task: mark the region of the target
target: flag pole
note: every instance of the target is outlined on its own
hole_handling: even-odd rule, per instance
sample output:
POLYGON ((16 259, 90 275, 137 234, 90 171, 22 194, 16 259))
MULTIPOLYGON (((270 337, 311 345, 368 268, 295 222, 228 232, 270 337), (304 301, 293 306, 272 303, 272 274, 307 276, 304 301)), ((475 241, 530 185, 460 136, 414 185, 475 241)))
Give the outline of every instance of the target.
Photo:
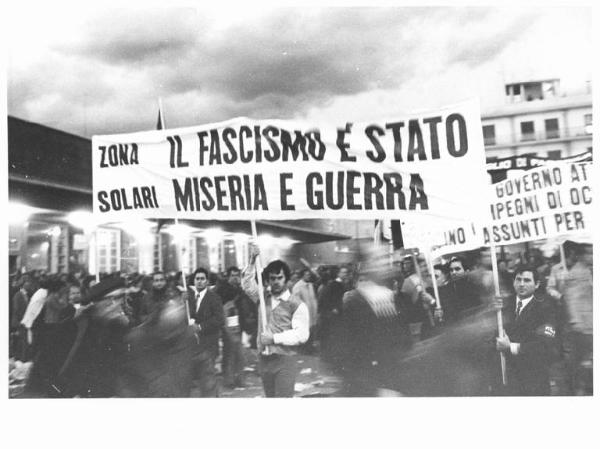
POLYGON ((441 311, 441 305, 440 301, 438 288, 437 283, 435 278, 434 269, 433 259, 430 252, 425 252, 425 256, 427 260, 429 268, 432 281, 432 285, 435 297, 436 303, 436 308, 441 311))
POLYGON ((100 282, 99 252, 98 246, 99 242, 98 235, 98 227, 96 227, 94 231, 94 257, 96 273, 95 276, 96 282, 100 282))
MULTIPOLYGON (((499 297, 500 293, 499 277, 497 260, 496 251, 496 247, 493 245, 490 246, 492 269, 496 296, 499 297)), ((500 355, 502 378, 502 382, 505 387, 507 385, 506 368, 506 361, 504 353, 501 352, 500 355)), ((502 314, 502 310, 498 308, 497 313, 498 336, 503 338, 504 334, 503 321, 502 314)))
MULTIPOLYGON (((415 271, 419 279, 422 291, 425 293, 424 281, 423 280, 422 275, 418 261, 417 255, 419 251, 417 248, 417 252, 411 251, 411 255, 415 271)), ((427 315, 431 326, 433 327, 435 326, 435 322, 430 310, 428 306, 427 311, 427 315)))
POLYGON ((566 258, 564 248, 564 242, 561 242, 559 245, 560 257, 561 263, 563 267, 563 268, 566 272, 566 258))
MULTIPOLYGON (((254 264, 255 266, 258 288, 259 302, 259 311, 261 315, 261 319, 262 327, 261 331, 266 333, 267 327, 267 318, 262 277, 262 266, 260 256, 260 254, 256 256, 254 264)), ((251 222, 251 228, 252 236, 257 246, 258 246, 258 237, 256 225, 256 221, 253 219, 251 222)), ((265 353, 268 354, 268 345, 265 349, 265 353)))
MULTIPOLYGON (((182 279, 182 284, 187 298, 187 288, 186 273, 184 273, 184 265, 182 259, 182 246, 180 241, 179 228, 179 220, 177 216, 175 216, 175 226, 178 232, 176 237, 177 263, 178 267, 181 271, 182 279)), ((157 130, 165 130, 165 124, 161 97, 158 97, 158 103, 159 113, 157 125, 157 130)), ((189 324, 191 316, 188 301, 184 299, 184 304, 186 312, 186 316, 189 324)), ((162 261, 160 232, 158 233, 159 253, 159 266, 162 270, 162 261)))

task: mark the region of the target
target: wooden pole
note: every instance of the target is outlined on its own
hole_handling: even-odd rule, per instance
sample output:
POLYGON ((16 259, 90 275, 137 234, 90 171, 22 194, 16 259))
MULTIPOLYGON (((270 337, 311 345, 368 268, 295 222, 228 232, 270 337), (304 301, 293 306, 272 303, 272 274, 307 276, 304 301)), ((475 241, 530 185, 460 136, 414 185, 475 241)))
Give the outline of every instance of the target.
MULTIPOLYGON (((425 294, 425 289, 421 271, 420 268, 417 257, 417 253, 411 251, 411 255, 415 271, 419 279, 422 290, 425 294)), ((431 310, 428 306, 427 311, 427 315, 431 326, 433 327, 435 326, 435 322, 431 312, 431 310)))
MULTIPOLYGON (((495 246, 490 246, 492 266, 492 270, 494 279, 495 291, 496 296, 499 297, 500 293, 499 277, 496 250, 495 246)), ((506 361, 504 353, 500 352, 500 356, 502 376, 502 381, 503 385, 507 386, 506 369, 506 361)), ((498 336, 503 338, 504 334, 502 312, 502 310, 497 310, 497 314, 498 336)))
MULTIPOLYGON (((267 327, 267 318, 265 301, 264 296, 264 292, 262 280, 262 266, 261 262, 260 255, 257 255, 254 262, 256 271, 257 282, 258 286, 259 302, 259 312, 261 315, 262 328, 261 331, 266 333, 267 327)), ((258 247, 258 237, 256 225, 256 220, 251 220, 251 228, 252 236, 258 247)), ((265 345, 265 354, 269 353, 268 347, 265 345)))
POLYGON ((433 289, 435 297, 436 303, 436 307, 437 309, 441 309, 441 305, 440 301, 438 288, 437 283, 435 277, 433 259, 428 251, 425 255, 429 268, 431 276, 433 289))
POLYGON ((561 263, 563 267, 563 269, 566 273, 567 268, 566 265, 566 258, 564 248, 564 242, 561 242, 559 245, 560 257, 561 263))
POLYGON ((98 233, 98 229, 97 226, 94 232, 94 258, 96 267, 96 282, 100 282, 100 276, 99 257, 99 250, 98 248, 99 244, 98 233))
MULTIPOLYGON (((189 302, 187 299, 187 285, 186 276, 183 269, 183 263, 181 260, 181 254, 182 254, 180 241, 179 240, 179 235, 177 235, 176 249, 177 251, 177 261, 178 267, 181 271, 182 275, 182 282, 185 294, 181 296, 183 296, 184 300, 184 304, 186 312, 187 321, 190 322, 191 316, 189 306, 189 302)), ((175 225, 179 233, 179 222, 178 218, 175 218, 175 225)))

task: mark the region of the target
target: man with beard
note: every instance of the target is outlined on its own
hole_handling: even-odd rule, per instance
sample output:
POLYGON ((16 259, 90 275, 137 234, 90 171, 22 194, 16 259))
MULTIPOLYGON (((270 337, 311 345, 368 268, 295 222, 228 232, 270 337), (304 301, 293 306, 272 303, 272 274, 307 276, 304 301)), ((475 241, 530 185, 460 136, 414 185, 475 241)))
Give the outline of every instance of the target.
MULTIPOLYGON (((262 318, 259 314, 259 335, 258 339, 259 365, 264 391, 266 397, 293 397, 295 381, 298 371, 296 356, 299 352, 300 346, 309 339, 309 313, 308 308, 302 300, 291 293, 287 287, 287 283, 290 277, 290 270, 287 264, 279 259, 269 263, 262 274, 266 281, 269 292, 265 296, 266 321, 263 331, 262 318)), ((253 245, 249 264, 244 273, 242 284, 245 291, 252 300, 258 303, 259 299, 259 293, 255 276, 256 272, 255 261, 260 251, 253 245)))

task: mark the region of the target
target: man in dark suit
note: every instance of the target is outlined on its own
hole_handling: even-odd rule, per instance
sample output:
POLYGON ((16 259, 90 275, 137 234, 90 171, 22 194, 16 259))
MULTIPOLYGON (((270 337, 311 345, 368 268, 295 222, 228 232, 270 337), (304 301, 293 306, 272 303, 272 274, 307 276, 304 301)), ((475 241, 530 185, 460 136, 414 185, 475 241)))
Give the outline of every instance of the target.
POLYGON ((537 271, 529 267, 521 267, 516 270, 513 286, 517 297, 504 304, 503 310, 506 318, 505 335, 496 339, 496 349, 505 353, 507 360, 507 376, 510 393, 514 395, 527 396, 542 396, 550 394, 549 373, 549 368, 556 354, 557 348, 555 313, 552 303, 543 297, 534 294, 540 284, 537 271))
POLYGON ((335 328, 340 325, 343 306, 343 295, 350 289, 349 276, 349 271, 347 267, 343 266, 338 269, 332 268, 334 279, 327 283, 321 290, 318 296, 319 334, 322 353, 327 353, 329 348, 327 348, 331 334, 335 332, 335 328))
POLYGON ((193 285, 188 289, 187 297, 192 325, 195 329, 198 342, 196 353, 194 357, 194 377, 200 390, 201 397, 217 397, 217 388, 215 368, 215 360, 218 354, 218 344, 220 331, 224 324, 223 306, 220 297, 208 288, 208 271, 203 268, 197 268, 193 275, 193 285))

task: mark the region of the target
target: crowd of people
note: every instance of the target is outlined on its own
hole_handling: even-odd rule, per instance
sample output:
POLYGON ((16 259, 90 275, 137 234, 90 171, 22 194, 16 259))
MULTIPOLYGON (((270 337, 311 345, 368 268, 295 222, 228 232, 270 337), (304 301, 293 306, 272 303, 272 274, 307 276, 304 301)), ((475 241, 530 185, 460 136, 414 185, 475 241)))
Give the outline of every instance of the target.
POLYGON ((445 332, 475 310, 492 306, 505 312, 505 333, 496 338, 491 350, 505 354, 510 395, 592 394, 592 290, 591 245, 564 242, 564 263, 532 252, 518 261, 499 260, 500 296, 496 295, 489 262, 477 252, 477 257, 452 257, 434 266, 431 278, 425 262, 409 254, 397 263, 375 258, 348 265, 331 265, 293 270, 283 260, 269 262, 259 279, 256 274, 257 246, 252 248, 249 265, 243 269, 233 266, 218 275, 200 267, 184 280, 181 273, 156 272, 151 275, 113 273, 100 278, 80 272, 70 274, 20 273, 10 278, 10 356, 17 360, 34 362, 27 389, 33 395, 52 397, 218 397, 221 388, 237 388, 245 386, 246 350, 255 352, 266 397, 293 397, 298 353, 318 356, 343 378, 342 396, 374 396, 386 388, 403 391, 393 380, 403 355, 422 342, 444 339, 445 332))

